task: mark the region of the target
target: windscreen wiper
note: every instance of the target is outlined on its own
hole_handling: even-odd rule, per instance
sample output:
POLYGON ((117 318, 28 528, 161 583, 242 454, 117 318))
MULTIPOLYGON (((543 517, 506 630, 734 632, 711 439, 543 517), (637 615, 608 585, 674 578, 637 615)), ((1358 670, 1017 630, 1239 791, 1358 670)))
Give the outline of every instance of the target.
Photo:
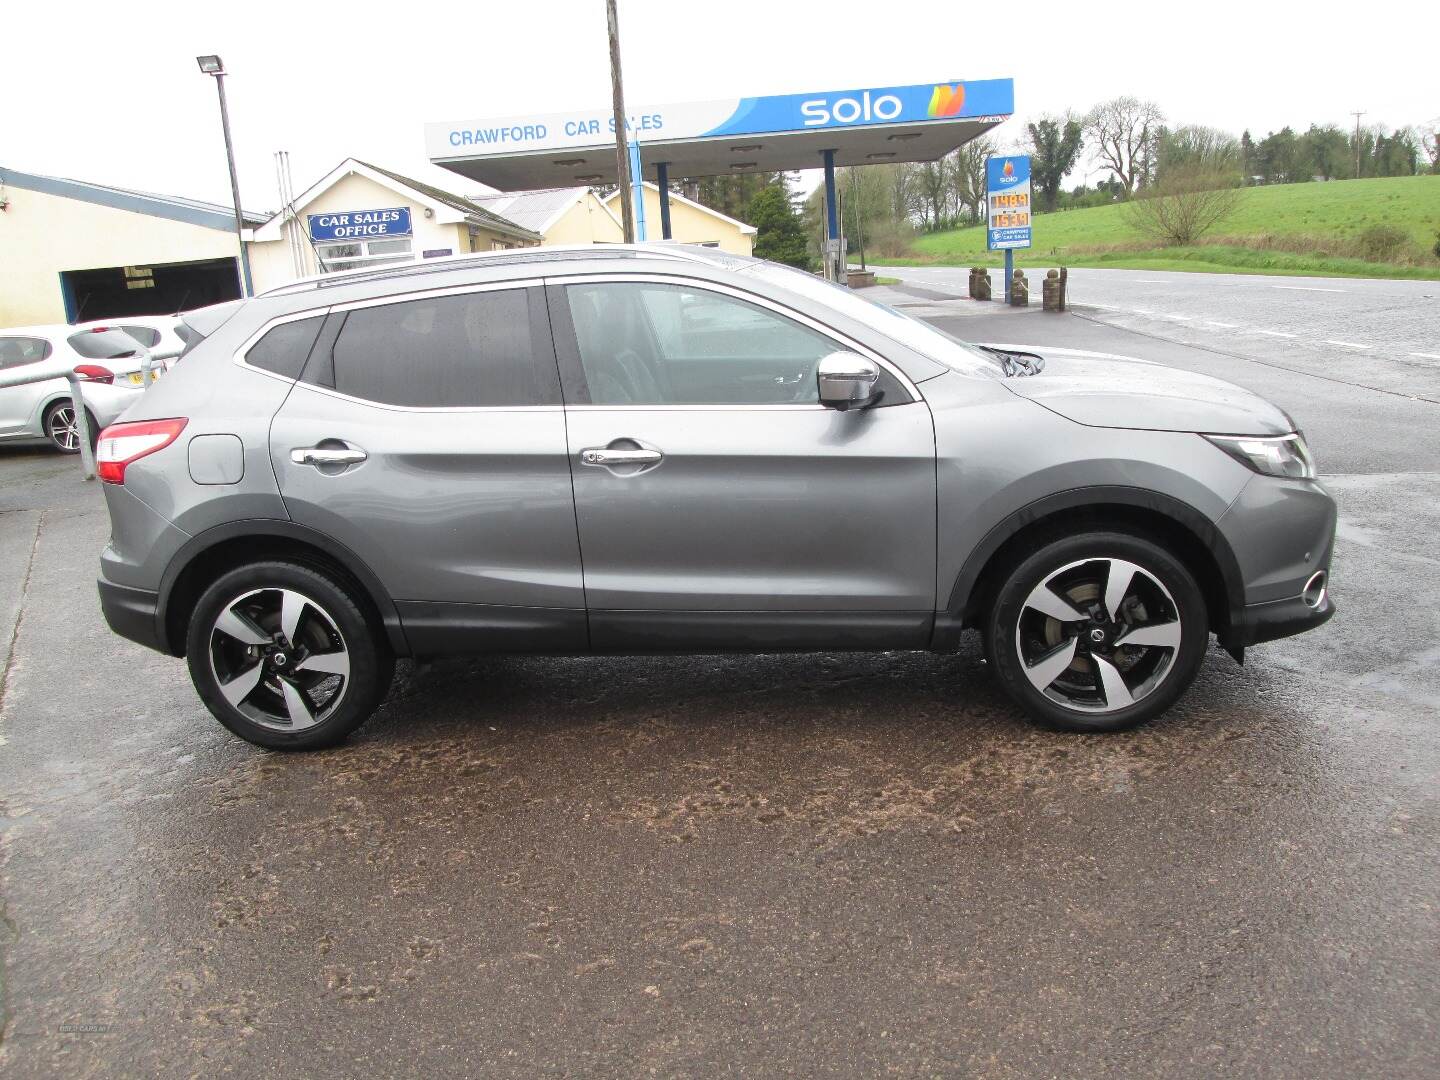
POLYGON ((1045 364, 1044 358, 1038 354, 1004 350, 980 344, 979 348, 996 357, 1008 377, 1019 377, 1035 375, 1043 371, 1045 364))

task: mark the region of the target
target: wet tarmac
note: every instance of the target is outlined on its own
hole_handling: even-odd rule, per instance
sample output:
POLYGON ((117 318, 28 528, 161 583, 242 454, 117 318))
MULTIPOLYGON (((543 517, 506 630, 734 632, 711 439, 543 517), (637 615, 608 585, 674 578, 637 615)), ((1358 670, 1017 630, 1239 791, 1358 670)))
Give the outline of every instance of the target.
POLYGON ((0 706, 5 1014, 0 1066, 8 1077, 738 1075, 1423 1077, 1440 1073, 1440 613, 1440 430, 1436 406, 1065 316, 993 314, 913 293, 899 295, 978 340, 1069 343, 1214 371, 1273 396, 1304 424, 1343 511, 1333 582, 1341 613, 1321 631, 1252 651, 1243 669, 1214 648, 1193 691, 1162 721, 1132 734, 1086 739, 1035 730, 1001 697, 972 640, 956 655, 488 659, 403 667, 389 702, 344 748, 310 755, 268 755, 234 739, 202 711, 182 664, 110 636, 100 620, 92 576, 108 527, 99 492, 79 482, 73 462, 41 451, 0 450, 0 648, 8 648, 0 706))

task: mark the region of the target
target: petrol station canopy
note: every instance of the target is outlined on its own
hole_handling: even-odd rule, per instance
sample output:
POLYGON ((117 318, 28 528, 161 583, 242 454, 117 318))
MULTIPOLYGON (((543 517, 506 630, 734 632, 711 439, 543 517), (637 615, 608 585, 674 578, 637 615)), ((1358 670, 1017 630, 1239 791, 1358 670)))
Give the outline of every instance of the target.
MULTIPOLYGON (((1009 79, 987 79, 758 97, 628 109, 628 139, 638 146, 644 175, 679 177, 799 170, 822 167, 935 160, 998 125, 1013 113, 1013 82, 1009 79)), ((559 113, 429 123, 425 126, 427 153, 433 163, 501 191, 612 184, 617 181, 613 110, 590 109, 559 113)))

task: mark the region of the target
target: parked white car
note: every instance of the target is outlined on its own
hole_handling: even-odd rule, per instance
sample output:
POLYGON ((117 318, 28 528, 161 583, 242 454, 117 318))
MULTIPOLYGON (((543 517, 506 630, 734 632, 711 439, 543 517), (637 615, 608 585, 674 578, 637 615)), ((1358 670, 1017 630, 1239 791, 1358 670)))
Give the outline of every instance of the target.
POLYGON ((62 452, 79 453, 79 430, 67 375, 72 370, 79 369, 87 380, 81 393, 90 418, 92 441, 102 427, 109 425, 144 393, 142 366, 148 359, 147 351, 136 339, 109 324, 82 329, 64 324, 0 329, 0 442, 45 439, 62 452))
POLYGON ((169 369, 186 347, 184 340, 179 336, 178 329, 182 324, 178 315, 155 315, 151 316, 128 316, 77 324, 75 330, 89 330, 97 328, 111 328, 120 330, 133 338, 148 351, 152 361, 163 364, 165 370, 169 369))

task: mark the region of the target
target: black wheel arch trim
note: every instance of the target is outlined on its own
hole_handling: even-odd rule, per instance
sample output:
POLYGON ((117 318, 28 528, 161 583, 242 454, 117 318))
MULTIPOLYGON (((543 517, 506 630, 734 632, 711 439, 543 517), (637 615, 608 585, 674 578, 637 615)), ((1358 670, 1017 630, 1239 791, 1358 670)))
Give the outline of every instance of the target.
MULTIPOLYGON (((1016 511, 991 528, 968 555, 953 584, 945 608, 945 615, 937 620, 934 648, 948 650, 958 644, 959 634, 971 613, 969 609, 978 587, 983 569, 1008 541, 1024 529, 1058 513, 1106 504, 1121 505, 1160 514, 1190 532, 1215 561, 1223 581, 1227 610, 1224 614, 1231 624, 1245 607, 1243 578, 1235 554, 1215 523, 1194 507, 1169 495, 1147 489, 1114 485, 1101 485, 1070 489, 1039 498, 1016 511)), ((1216 627, 1222 635, 1229 627, 1216 627)))
POLYGON ((363 560, 348 547, 324 533, 289 520, 260 518, 239 520, 218 525, 194 535, 173 556, 161 579, 156 610, 157 631, 162 647, 173 655, 183 655, 183 644, 178 652, 168 633, 169 604, 181 575, 200 557, 218 545, 232 540, 248 538, 294 540, 318 549, 331 558, 356 579, 374 605, 383 625, 392 650, 396 655, 407 656, 410 651, 397 608, 380 580, 363 560))

